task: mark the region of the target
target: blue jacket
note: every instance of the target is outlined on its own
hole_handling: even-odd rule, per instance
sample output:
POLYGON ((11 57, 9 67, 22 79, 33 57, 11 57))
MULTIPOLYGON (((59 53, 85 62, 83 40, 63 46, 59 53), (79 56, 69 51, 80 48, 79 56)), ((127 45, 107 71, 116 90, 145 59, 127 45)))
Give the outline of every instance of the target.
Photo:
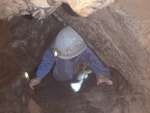
POLYGON ((57 80, 64 81, 73 79, 75 75, 75 67, 80 63, 84 63, 88 64, 89 68, 97 75, 95 76, 106 75, 110 75, 110 72, 107 66, 102 63, 102 62, 95 54, 90 48, 88 48, 82 53, 78 56, 72 59, 66 60, 64 60, 54 56, 52 51, 51 48, 48 48, 45 52, 41 62, 36 72, 36 76, 42 79, 43 78, 52 70, 54 78, 57 80))

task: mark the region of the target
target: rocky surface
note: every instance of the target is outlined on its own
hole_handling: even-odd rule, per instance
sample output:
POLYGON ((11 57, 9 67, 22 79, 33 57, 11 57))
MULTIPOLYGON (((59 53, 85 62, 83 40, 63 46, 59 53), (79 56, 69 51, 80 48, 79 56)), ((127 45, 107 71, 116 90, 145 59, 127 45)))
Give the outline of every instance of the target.
POLYGON ((43 23, 39 21, 33 19, 33 18, 29 16, 26 16, 22 17, 17 17, 8 22, 9 21, 5 21, 1 20, 0 23, 0 34, 1 32, 0 41, 0 67, 1 75, 0 73, 1 81, 1 86, 7 85, 4 83, 9 81, 7 80, 11 80, 17 76, 21 76, 20 77, 24 75, 24 72, 28 72, 30 73, 35 68, 39 61, 41 56, 40 54, 44 52, 42 51, 48 46, 50 42, 56 35, 59 30, 63 27, 63 23, 58 22, 54 17, 50 17, 48 18, 52 21, 45 20, 43 23))
POLYGON ((34 71, 39 62, 43 52, 49 45, 50 43, 59 31, 63 27, 63 23, 58 22, 53 16, 50 16, 49 19, 45 20, 44 22, 38 21, 34 19, 30 16, 24 16, 20 17, 16 17, 12 19, 8 23, 8 21, 1 20, 0 23, 0 34, 1 32, 0 39, 0 90, 0 113, 29 113, 30 111, 34 111, 33 112, 38 110, 38 106, 32 97, 32 92, 28 86, 28 79, 25 79, 25 75, 24 77, 25 72, 28 72, 30 76, 34 76, 34 71))
POLYGON ((123 1, 118 1, 114 4, 108 8, 98 11, 94 14, 86 18, 78 17, 74 17, 67 14, 66 11, 59 10, 58 13, 66 22, 74 27, 84 38, 89 44, 96 52, 110 67, 114 67, 118 69, 123 75, 130 85, 131 90, 130 91, 131 95, 127 99, 129 103, 130 108, 129 112, 133 113, 150 112, 149 107, 150 103, 148 98, 150 97, 150 78, 149 74, 150 72, 149 43, 149 5, 148 7, 149 1, 147 0, 142 1, 138 0, 127 0, 123 1), (137 103, 133 101, 132 102, 132 98, 137 98, 137 103), (141 109, 133 109, 137 107, 141 109))
POLYGON ((86 0, 82 1, 74 0, 6 0, 4 1, 0 1, 0 10, 1 16, 0 14, 0 19, 10 19, 15 16, 22 15, 31 15, 35 18, 39 19, 40 20, 44 19, 48 16, 52 14, 54 11, 64 3, 70 6, 78 15, 82 16, 86 16, 86 17, 94 12, 98 9, 101 9, 108 6, 114 2, 114 0, 86 0))

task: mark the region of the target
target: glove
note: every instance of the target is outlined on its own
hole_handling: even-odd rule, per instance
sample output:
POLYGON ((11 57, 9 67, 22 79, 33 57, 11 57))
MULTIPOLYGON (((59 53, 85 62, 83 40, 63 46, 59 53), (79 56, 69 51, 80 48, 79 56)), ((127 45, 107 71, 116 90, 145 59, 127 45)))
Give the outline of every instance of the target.
POLYGON ((34 78, 33 80, 32 78, 29 84, 30 88, 34 90, 34 86, 38 86, 36 85, 40 84, 41 80, 40 78, 34 78))
POLYGON ((98 86, 104 83, 106 83, 108 85, 113 85, 113 81, 109 79, 109 78, 102 75, 98 77, 97 80, 97 84, 98 86))

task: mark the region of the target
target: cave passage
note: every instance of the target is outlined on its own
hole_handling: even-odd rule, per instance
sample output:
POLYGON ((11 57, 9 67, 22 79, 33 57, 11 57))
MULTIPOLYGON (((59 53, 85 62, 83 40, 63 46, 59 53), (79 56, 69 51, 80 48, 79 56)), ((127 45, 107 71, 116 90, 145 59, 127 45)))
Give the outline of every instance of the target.
POLYGON ((0 3, 0 113, 49 113, 53 112, 58 113, 150 113, 150 56, 150 13, 149 0, 1 0, 0 3), (73 93, 69 86, 66 83, 54 81, 51 73, 36 87, 34 91, 29 88, 29 82, 33 76, 35 78, 35 73, 43 55, 45 49, 52 43, 59 31, 67 25, 71 26, 74 30, 80 34, 83 39, 88 45, 105 64, 110 67, 112 75, 113 84, 111 87, 104 84, 99 87, 96 86, 96 78, 92 73, 83 85, 82 90, 78 93, 73 93))
POLYGON ((0 82, 1 86, 0 95, 0 113, 61 113, 108 113, 113 112, 115 113, 116 109, 122 112, 119 113, 123 113, 128 109, 124 109, 127 107, 126 102, 121 96, 128 92, 125 91, 128 89, 128 84, 124 77, 115 69, 111 69, 112 73, 112 78, 114 82, 114 86, 108 86, 104 84, 100 87, 96 86, 96 80, 95 76, 91 75, 83 85, 82 90, 78 93, 74 93, 66 83, 60 82, 56 82, 50 74, 43 80, 41 84, 36 87, 34 91, 29 88, 28 83, 30 81, 23 76, 28 73, 30 77, 34 77, 36 68, 39 62, 43 52, 45 49, 57 34, 64 26, 65 24, 59 21, 53 16, 51 16, 43 22, 38 21, 34 19, 29 15, 21 17, 16 17, 9 22, 1 21, 1 29, 3 36, 1 43, 1 47, 0 56, 1 60, 0 67, 1 73, 0 77, 1 77, 0 82))

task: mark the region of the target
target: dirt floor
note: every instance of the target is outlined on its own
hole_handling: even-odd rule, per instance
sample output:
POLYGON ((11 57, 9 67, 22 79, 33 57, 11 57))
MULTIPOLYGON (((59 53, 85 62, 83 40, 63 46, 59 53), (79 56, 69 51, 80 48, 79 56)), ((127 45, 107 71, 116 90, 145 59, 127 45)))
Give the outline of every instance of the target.
MULTIPOLYGON (((113 111, 114 110, 114 106, 116 106, 118 100, 120 105, 125 103, 122 98, 122 101, 119 95, 114 86, 112 86, 110 87, 103 84, 102 86, 98 87, 96 85, 96 81, 95 77, 91 75, 87 81, 86 80, 80 92, 78 93, 74 93, 68 85, 68 84, 58 82, 52 79, 50 75, 43 82, 36 90, 36 99, 39 104, 42 108, 44 113, 48 113, 52 112, 59 113, 109 113, 113 111)), ((119 107, 118 106, 119 113, 122 113, 126 111, 119 107)), ((113 72, 113 74, 115 73, 116 75, 116 72, 113 72)))
MULTIPOLYGON (((110 87, 103 84, 102 86, 96 86, 96 80, 94 75, 91 75, 88 79, 83 85, 82 90, 78 93, 74 93, 69 86, 65 83, 59 82, 53 79, 51 75, 48 75, 42 82, 40 85, 36 87, 34 91, 32 90, 28 87, 28 83, 25 79, 19 80, 17 84, 6 90, 1 91, 0 94, 0 113, 55 113, 107 113, 127 113, 126 104, 127 104, 123 96, 125 93, 121 92, 126 90, 124 89, 127 88, 127 84, 125 80, 122 78, 119 80, 121 83, 114 81, 114 85, 110 87), (115 87, 119 85, 120 83, 120 87, 115 87)), ((115 71, 117 70, 113 70, 113 75, 114 75, 118 78, 121 74, 115 71)))

